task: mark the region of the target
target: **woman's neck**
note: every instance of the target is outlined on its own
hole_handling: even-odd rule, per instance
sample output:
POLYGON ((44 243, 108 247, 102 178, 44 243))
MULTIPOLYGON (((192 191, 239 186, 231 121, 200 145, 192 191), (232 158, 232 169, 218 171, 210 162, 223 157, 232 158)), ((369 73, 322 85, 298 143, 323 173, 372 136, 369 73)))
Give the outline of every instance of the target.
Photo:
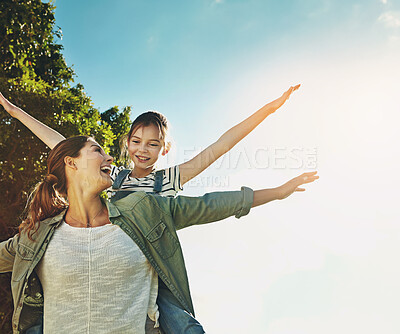
POLYGON ((90 227, 101 226, 109 223, 108 214, 106 207, 100 198, 99 194, 90 194, 79 190, 69 189, 68 194, 68 198, 69 206, 67 212, 65 216, 65 220, 69 225, 77 227, 90 227))

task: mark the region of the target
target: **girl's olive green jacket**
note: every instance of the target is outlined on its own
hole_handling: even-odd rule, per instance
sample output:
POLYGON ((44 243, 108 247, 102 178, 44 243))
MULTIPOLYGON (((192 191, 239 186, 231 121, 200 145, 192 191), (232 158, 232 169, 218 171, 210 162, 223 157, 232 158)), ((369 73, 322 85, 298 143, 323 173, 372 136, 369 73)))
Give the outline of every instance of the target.
MULTIPOLYGON (((110 221, 127 233, 140 248, 157 272, 159 276, 181 304, 186 311, 194 314, 187 275, 182 252, 176 231, 192 225, 210 223, 234 215, 238 218, 248 213, 252 205, 253 199, 253 190, 243 187, 241 191, 209 193, 201 197, 191 197, 179 196, 175 198, 170 198, 138 192, 112 203, 106 202, 108 208, 110 221)), ((25 232, 20 233, 6 241, 0 243, 0 272, 12 272, 11 285, 14 304, 14 311, 12 320, 13 334, 22 333, 32 326, 43 312, 43 291, 35 269, 45 252, 55 230, 61 223, 65 210, 58 215, 40 222, 37 232, 33 234, 34 241, 30 240, 25 232)))

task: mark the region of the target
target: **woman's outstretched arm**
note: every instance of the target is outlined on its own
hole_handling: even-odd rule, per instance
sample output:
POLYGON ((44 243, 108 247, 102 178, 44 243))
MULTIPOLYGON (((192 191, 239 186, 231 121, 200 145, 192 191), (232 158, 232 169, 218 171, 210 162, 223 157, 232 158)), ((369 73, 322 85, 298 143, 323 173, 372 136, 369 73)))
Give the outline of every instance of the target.
POLYGON ((300 192, 306 190, 300 187, 301 185, 313 182, 319 178, 314 170, 314 172, 305 173, 292 179, 279 187, 254 191, 243 186, 241 191, 213 192, 204 195, 200 197, 195 197, 179 196, 175 198, 164 198, 156 196, 159 201, 169 201, 170 206, 176 229, 181 229, 193 225, 214 222, 232 216, 239 218, 247 214, 250 210, 250 208, 262 205, 272 201, 284 199, 295 192, 300 192))
POLYGON ((227 131, 214 143, 209 146, 192 159, 184 163, 179 166, 180 170, 181 184, 184 184, 199 174, 208 167, 220 157, 231 149, 252 131, 268 116, 273 113, 284 104, 291 94, 299 88, 300 84, 290 87, 281 97, 267 104, 243 121, 227 131))
POLYGON ((0 91, 0 103, 9 114, 23 123, 27 127, 40 139, 51 149, 55 146, 61 141, 66 138, 53 129, 42 123, 24 111, 20 108, 14 105, 5 98, 0 91))
POLYGON ((300 188, 301 185, 312 182, 319 178, 316 171, 312 172, 304 173, 299 176, 294 178, 282 185, 276 188, 267 189, 259 190, 254 191, 254 194, 252 207, 262 205, 274 200, 281 200, 286 198, 295 192, 300 192, 305 191, 305 188, 300 188))

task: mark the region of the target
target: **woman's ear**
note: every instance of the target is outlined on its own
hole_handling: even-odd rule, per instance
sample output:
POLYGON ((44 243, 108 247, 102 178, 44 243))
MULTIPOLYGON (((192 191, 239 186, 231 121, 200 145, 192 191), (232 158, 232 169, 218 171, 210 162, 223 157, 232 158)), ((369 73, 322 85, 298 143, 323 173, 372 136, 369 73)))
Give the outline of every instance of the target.
POLYGON ((165 146, 164 146, 162 154, 163 156, 167 154, 171 148, 172 145, 171 142, 169 142, 165 143, 165 146))
POLYGON ((73 158, 68 156, 67 156, 65 157, 64 158, 64 162, 67 168, 68 167, 73 169, 77 169, 77 168, 76 164, 73 158))

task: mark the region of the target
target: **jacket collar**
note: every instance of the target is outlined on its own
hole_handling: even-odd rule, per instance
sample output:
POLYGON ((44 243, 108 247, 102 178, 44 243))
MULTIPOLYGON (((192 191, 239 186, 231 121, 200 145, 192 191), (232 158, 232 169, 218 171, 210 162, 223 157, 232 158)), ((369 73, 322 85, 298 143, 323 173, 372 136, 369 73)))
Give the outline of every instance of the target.
MULTIPOLYGON (((65 215, 67 210, 67 208, 66 208, 56 216, 48 218, 42 221, 41 223, 52 225, 59 224, 65 215)), ((115 218, 121 215, 117 207, 108 201, 101 198, 102 201, 106 206, 108 210, 109 214, 109 218, 115 218)))
POLYGON ((60 223, 60 222, 63 218, 67 210, 68 209, 65 209, 57 215, 53 217, 48 218, 42 221, 41 223, 50 225, 54 225, 60 223))
POLYGON ((102 200, 105 204, 107 208, 109 213, 109 217, 111 218, 115 218, 121 215, 120 212, 116 206, 110 202, 102 199, 102 200))

